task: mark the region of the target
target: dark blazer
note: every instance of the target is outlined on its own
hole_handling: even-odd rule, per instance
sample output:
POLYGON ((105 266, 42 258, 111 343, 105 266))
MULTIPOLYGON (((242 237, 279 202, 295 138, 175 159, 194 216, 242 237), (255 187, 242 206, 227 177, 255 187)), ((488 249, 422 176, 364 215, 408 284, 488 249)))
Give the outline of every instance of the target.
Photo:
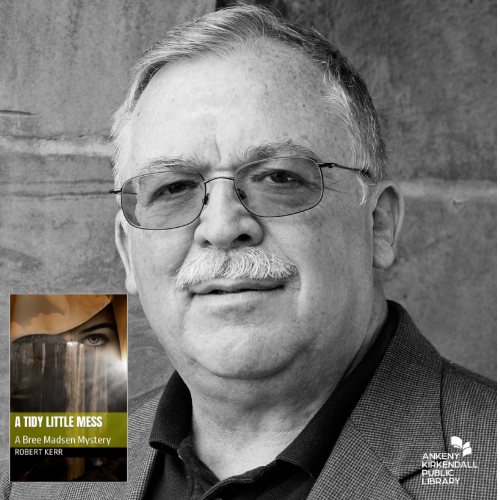
MULTIPOLYGON (((496 499, 496 389, 492 383, 443 359, 419 332, 402 306, 397 306, 400 312, 400 323, 379 367, 347 422, 323 470, 309 495, 308 500, 419 499, 496 499), (450 461, 471 466, 451 469, 445 467, 443 461, 432 470, 440 471, 453 470, 453 476, 440 476, 459 480, 457 484, 428 484, 429 470, 424 473, 422 463, 426 453, 459 453, 459 459, 450 461), (473 453, 463 457, 461 451, 452 447, 450 441, 453 435, 469 443, 473 453)), ((19 499, 141 499, 158 452, 149 446, 148 440, 156 408, 164 388, 159 388, 133 400, 129 406, 129 483, 8 483, 8 474, 2 480, 4 498, 19 499)))

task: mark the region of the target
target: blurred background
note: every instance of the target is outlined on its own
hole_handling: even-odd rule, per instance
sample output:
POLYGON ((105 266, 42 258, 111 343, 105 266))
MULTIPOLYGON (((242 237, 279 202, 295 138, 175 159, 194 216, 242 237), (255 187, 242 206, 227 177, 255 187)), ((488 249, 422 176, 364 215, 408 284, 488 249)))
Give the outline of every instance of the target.
MULTIPOLYGON (((270 0, 240 2, 266 5, 289 20, 314 27, 339 47, 361 72, 373 97, 391 154, 392 172, 403 188, 407 204, 405 224, 396 263, 387 276, 387 296, 404 304, 421 330, 444 356, 487 377, 496 379, 496 1, 492 0, 371 0, 270 0)), ((9 293, 125 293, 124 272, 114 245, 113 224, 117 206, 114 197, 106 193, 113 186, 108 138, 110 117, 125 94, 129 70, 141 53, 167 30, 188 19, 226 6, 233 2, 209 0, 1 0, 0 7, 0 169, 2 184, 0 259, 0 324, 3 340, 0 344, 0 474, 8 465, 9 358, 9 293)), ((164 351, 149 328, 137 297, 129 297, 129 398, 166 383, 172 369, 164 351)))

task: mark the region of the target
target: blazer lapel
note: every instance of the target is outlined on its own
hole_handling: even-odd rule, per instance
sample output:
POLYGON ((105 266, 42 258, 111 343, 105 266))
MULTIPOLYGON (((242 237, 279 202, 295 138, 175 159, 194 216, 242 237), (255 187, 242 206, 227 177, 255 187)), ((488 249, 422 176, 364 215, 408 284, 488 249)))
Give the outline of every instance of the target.
POLYGON ((411 498, 401 485, 397 478, 385 467, 382 460, 374 452, 367 443, 364 437, 350 419, 346 424, 333 452, 309 495, 307 500, 329 500, 333 498, 339 500, 388 499, 399 500, 407 500, 411 498))
POLYGON ((329 498, 384 499, 410 498, 401 485, 405 478, 421 472, 424 453, 434 453, 446 452, 441 419, 441 406, 440 402, 442 361, 439 355, 418 331, 406 311, 401 306, 394 304, 399 309, 400 321, 396 332, 377 371, 347 422, 329 458, 308 499, 317 500, 329 498))

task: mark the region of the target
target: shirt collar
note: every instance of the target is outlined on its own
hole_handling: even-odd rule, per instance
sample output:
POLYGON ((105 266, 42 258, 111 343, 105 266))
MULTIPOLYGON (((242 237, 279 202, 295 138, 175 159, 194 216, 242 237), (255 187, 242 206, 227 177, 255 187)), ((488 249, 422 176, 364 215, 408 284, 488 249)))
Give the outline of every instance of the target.
POLYGON ((170 449, 177 450, 183 439, 191 433, 192 404, 189 390, 178 373, 174 372, 166 386, 158 405, 150 437, 149 442, 152 447, 165 452, 170 449))

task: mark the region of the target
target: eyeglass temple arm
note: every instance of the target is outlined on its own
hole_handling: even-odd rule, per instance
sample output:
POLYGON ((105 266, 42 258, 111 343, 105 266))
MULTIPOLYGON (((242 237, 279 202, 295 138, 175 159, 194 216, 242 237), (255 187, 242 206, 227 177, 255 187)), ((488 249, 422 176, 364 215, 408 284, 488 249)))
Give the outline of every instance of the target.
POLYGON ((109 193, 112 194, 118 194, 122 193, 122 188, 117 188, 115 189, 109 190, 109 193))

